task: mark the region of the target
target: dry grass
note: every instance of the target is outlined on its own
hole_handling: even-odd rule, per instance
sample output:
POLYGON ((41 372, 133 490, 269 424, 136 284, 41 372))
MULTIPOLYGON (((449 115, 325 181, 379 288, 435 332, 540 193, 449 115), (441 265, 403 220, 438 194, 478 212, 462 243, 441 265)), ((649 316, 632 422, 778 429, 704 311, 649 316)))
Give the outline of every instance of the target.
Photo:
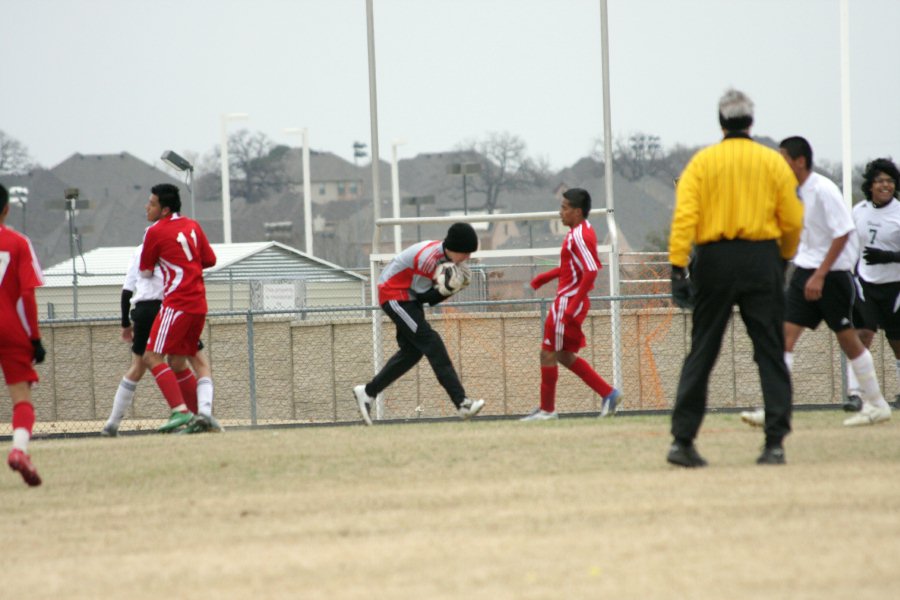
POLYGON ((0 477, 0 534, 5 550, 4 598, 401 598, 832 599, 895 598, 900 588, 900 424, 846 431, 837 412, 797 413, 785 468, 755 466, 762 433, 746 429, 734 415, 709 415, 697 444, 712 466, 696 472, 667 467, 668 421, 665 417, 621 417, 615 420, 569 419, 547 423, 497 421, 230 432, 222 436, 148 436, 38 441, 31 448, 46 485, 29 491, 13 473, 0 477))

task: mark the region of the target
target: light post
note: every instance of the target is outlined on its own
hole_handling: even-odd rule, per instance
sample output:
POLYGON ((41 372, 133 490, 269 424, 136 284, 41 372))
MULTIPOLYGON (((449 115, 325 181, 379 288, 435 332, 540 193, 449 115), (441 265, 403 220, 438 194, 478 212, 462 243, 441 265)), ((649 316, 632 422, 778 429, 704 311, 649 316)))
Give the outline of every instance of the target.
MULTIPOLYGON (((400 216, 399 180, 398 165, 397 147, 407 143, 405 139, 396 139, 392 141, 392 161, 391 165, 392 187, 392 195, 393 217, 398 219, 400 216)), ((399 254, 401 251, 401 244, 402 234, 400 225, 394 225, 394 238, 395 252, 399 254)))
POLYGON ((283 131, 288 134, 296 134, 302 136, 302 165, 303 187, 304 211, 304 232, 305 250, 308 255, 313 256, 313 238, 311 200, 310 159, 310 153, 308 132, 308 128, 287 128, 283 131))
POLYGON ((29 191, 27 187, 19 186, 11 186, 8 191, 9 193, 9 203, 12 204, 22 206, 22 233, 27 235, 27 226, 26 213, 29 191))
POLYGON ((467 175, 479 174, 482 170, 482 165, 479 163, 452 163, 447 166, 447 173, 451 175, 462 175, 463 185, 463 191, 464 213, 466 216, 468 214, 467 191, 467 175))
POLYGON ((194 167, 190 162, 173 151, 169 150, 164 152, 161 156, 161 160, 176 171, 187 173, 188 183, 188 190, 190 194, 191 218, 196 219, 193 184, 193 177, 194 167))
POLYGON ((249 118, 248 113, 224 113, 221 117, 221 167, 222 189, 223 217, 223 231, 224 243, 229 244, 232 242, 231 235, 230 193, 227 124, 229 120, 243 120, 249 118))
MULTIPOLYGON (((416 209, 416 216, 417 218, 421 216, 420 211, 421 204, 435 204, 435 195, 427 195, 425 196, 415 196, 403 198, 402 203, 409 205, 415 205, 416 209)), ((421 226, 417 223, 417 240, 420 242, 422 237, 421 232, 421 226)))

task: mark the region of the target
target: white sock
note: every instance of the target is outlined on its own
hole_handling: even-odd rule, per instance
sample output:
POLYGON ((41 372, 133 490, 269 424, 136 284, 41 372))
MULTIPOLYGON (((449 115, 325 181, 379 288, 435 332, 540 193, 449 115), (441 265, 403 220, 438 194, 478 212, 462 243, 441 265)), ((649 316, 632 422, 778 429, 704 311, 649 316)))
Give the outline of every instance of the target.
POLYGON ((863 396, 864 401, 868 402, 877 407, 884 407, 888 406, 881 392, 877 378, 873 359, 871 353, 866 349, 862 354, 855 359, 849 361, 852 366, 859 383, 863 396))
POLYGON ((197 388, 198 410, 199 414, 207 416, 212 416, 213 395, 214 392, 212 379, 208 377, 203 377, 197 380, 197 388))
POLYGON ((12 445, 14 449, 18 449, 27 454, 28 443, 30 439, 30 434, 26 428, 17 428, 13 430, 12 445))
POLYGON ((124 377, 119 384, 114 398, 114 402, 107 424, 112 425, 117 427, 132 404, 135 393, 137 383, 124 377))
POLYGON ((794 360, 794 356, 793 352, 784 351, 784 361, 788 369, 789 373, 792 373, 793 362, 794 360))
POLYGON ((846 370, 847 378, 847 383, 848 395, 860 395, 860 390, 861 390, 859 382, 856 376, 852 364, 848 359, 846 370))

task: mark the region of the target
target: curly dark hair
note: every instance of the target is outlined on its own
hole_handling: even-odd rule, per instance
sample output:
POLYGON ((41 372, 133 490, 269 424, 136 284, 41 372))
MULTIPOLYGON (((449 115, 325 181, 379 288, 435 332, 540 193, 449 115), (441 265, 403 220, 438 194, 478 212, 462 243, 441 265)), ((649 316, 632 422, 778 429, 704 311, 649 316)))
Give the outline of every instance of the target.
POLYGON ((863 177, 863 182, 861 186, 862 191, 868 201, 872 199, 872 187, 875 179, 879 173, 884 173, 894 180, 895 187, 894 198, 900 198, 900 171, 890 158, 877 158, 866 165, 863 177))

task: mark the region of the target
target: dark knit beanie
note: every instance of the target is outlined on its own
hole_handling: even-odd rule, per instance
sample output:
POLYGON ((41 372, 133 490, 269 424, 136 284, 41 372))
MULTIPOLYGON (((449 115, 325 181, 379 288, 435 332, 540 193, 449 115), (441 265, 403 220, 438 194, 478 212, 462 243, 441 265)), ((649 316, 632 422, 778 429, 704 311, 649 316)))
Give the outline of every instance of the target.
POLYGON ((462 253, 471 253, 476 251, 478 247, 478 237, 473 227, 466 223, 455 223, 448 230, 444 243, 444 249, 462 253))

